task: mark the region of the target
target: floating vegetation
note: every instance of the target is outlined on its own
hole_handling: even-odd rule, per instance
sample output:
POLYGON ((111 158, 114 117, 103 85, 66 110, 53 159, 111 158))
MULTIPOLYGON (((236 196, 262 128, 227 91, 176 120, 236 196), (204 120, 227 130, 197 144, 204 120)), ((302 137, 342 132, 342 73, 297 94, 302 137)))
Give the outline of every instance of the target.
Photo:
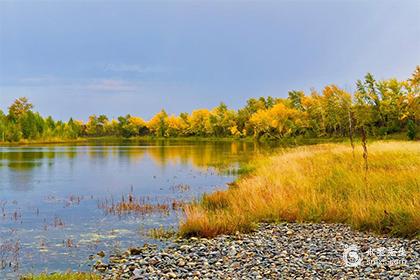
POLYGON ((190 185, 186 184, 178 184, 171 187, 172 192, 173 191, 176 192, 181 192, 181 193, 190 191, 191 188, 190 185))
POLYGON ((38 249, 39 249, 39 252, 48 252, 48 250, 46 242, 44 239, 41 239, 40 242, 38 249))
MULTIPOLYGON (((22 217, 21 210, 22 209, 18 208, 14 210, 9 209, 10 219, 14 221, 22 220, 21 219, 22 217)), ((1 200, 0 203, 0 209, 2 218, 5 219, 8 217, 8 211, 7 207, 8 201, 5 201, 1 200)), ((15 199, 8 204, 11 205, 17 205, 17 201, 15 199)))
POLYGON ((1 243, 0 244, 0 269, 3 269, 10 268, 14 271, 17 271, 19 267, 19 261, 20 249, 21 247, 19 241, 9 240, 8 240, 1 243))
POLYGON ((76 247, 76 246, 73 240, 69 238, 70 239, 68 239, 64 241, 63 242, 65 246, 65 247, 69 248, 76 247))
POLYGON ((70 195, 68 199, 65 202, 65 207, 69 207, 73 205, 80 205, 81 202, 84 198, 84 196, 82 196, 70 195))
POLYGON ((161 226, 158 228, 154 228, 149 231, 148 234, 151 238, 162 240, 166 239, 170 239, 176 236, 177 235, 177 231, 172 227, 168 228, 161 226))
POLYGON ((5 218, 6 216, 6 208, 5 210, 7 202, 8 201, 0 201, 0 208, 2 217, 5 218))
POLYGON ((63 223, 62 219, 57 216, 55 216, 54 219, 54 224, 53 222, 54 227, 64 227, 64 221, 63 223))
POLYGON ((132 213, 143 215, 157 213, 168 215, 171 210, 179 210, 184 206, 184 202, 175 199, 160 201, 151 197, 135 197, 132 192, 126 196, 122 194, 121 200, 116 202, 113 198, 104 200, 98 202, 98 208, 102 209, 108 214, 120 215, 132 213))

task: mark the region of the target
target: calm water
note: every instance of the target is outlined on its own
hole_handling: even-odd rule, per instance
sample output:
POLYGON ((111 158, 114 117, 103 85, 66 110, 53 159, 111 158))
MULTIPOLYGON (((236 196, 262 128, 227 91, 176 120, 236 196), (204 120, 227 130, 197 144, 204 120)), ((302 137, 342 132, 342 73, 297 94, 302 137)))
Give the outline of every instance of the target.
POLYGON ((170 208, 173 202, 189 201, 203 193, 220 188, 225 188, 227 183, 235 179, 235 175, 241 163, 247 162, 258 153, 264 152, 272 148, 263 147, 254 143, 238 142, 135 141, 137 142, 96 142, 73 145, 54 145, 15 147, 0 147, 0 279, 13 278, 19 273, 73 269, 89 270, 89 256, 103 249, 108 254, 133 246, 141 246, 144 242, 162 244, 148 236, 149 229, 160 227, 176 227, 183 212, 170 208), (129 194, 149 205, 167 205, 171 211, 154 211, 146 213, 133 213, 120 215, 107 211, 111 205, 119 202, 129 194))

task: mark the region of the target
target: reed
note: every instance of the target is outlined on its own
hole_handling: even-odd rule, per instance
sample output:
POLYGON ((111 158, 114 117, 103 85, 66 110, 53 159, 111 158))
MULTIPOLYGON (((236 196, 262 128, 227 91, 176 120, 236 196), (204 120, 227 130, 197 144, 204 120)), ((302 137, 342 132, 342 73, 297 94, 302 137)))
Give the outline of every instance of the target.
POLYGON ((133 213, 143 215, 157 213, 168 215, 170 211, 174 211, 182 209, 184 202, 174 199, 159 200, 155 198, 146 196, 144 197, 137 197, 131 192, 126 196, 122 195, 120 201, 115 201, 113 198, 100 201, 98 201, 98 208, 103 209, 105 213, 109 214, 120 215, 133 213))

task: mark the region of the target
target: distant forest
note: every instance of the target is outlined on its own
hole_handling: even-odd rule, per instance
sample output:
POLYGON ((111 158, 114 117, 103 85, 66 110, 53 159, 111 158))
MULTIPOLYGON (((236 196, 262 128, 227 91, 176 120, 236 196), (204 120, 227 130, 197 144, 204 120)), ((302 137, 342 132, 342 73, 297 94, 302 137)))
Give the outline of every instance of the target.
POLYGON ((186 137, 190 136, 209 137, 251 137, 269 139, 278 139, 297 136, 312 137, 342 137, 357 133, 362 129, 369 135, 380 136, 405 131, 410 139, 415 139, 416 128, 420 123, 420 66, 417 66, 411 78, 401 81, 391 79, 378 81, 369 73, 361 80, 356 81, 356 91, 352 94, 334 85, 328 85, 320 92, 313 90, 307 95, 302 91, 290 91, 287 98, 265 97, 249 99, 244 107, 238 110, 230 109, 223 103, 212 109, 197 109, 190 113, 182 113, 178 116, 169 114, 163 109, 147 121, 137 116, 126 115, 113 120, 104 115, 91 115, 87 122, 71 119, 65 122, 48 117, 44 118, 37 112, 33 111, 33 105, 24 97, 17 99, 8 109, 7 113, 0 111, 0 142, 16 142, 28 140, 76 139, 86 137, 102 137, 107 136, 128 137, 145 136, 168 137, 186 137))

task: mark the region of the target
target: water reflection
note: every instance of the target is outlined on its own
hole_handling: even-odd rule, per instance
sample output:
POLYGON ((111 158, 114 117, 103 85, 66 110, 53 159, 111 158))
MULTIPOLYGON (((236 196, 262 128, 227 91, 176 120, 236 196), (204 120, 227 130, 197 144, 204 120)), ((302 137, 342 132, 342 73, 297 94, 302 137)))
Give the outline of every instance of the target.
MULTIPOLYGON (((0 246, 6 244, 4 248, 16 248, 10 245, 19 242, 19 258, 13 262, 19 262, 19 272, 36 272, 46 269, 50 271, 72 269, 88 269, 85 262, 89 255, 100 249, 110 253, 116 246, 123 248, 148 242, 158 242, 143 234, 150 229, 161 226, 177 227, 179 219, 180 212, 173 211, 176 207, 165 207, 165 211, 150 211, 154 206, 147 203, 161 203, 186 202, 202 194, 223 187, 234 179, 233 173, 223 171, 236 168, 257 154, 271 151, 273 147, 243 141, 168 141, 115 141, 111 142, 97 141, 73 145, 56 145, 17 147, 0 147, 0 246), (131 193, 141 205, 127 205, 145 211, 144 215, 112 215, 99 206, 104 201, 117 201, 131 193)), ((8 268, 0 270, 0 279, 16 278, 16 273, 8 268)))
POLYGON ((117 159, 134 163, 142 161, 146 157, 151 158, 154 163, 162 167, 169 164, 191 164, 196 168, 206 168, 210 166, 218 168, 225 167, 232 163, 232 159, 240 161, 245 161, 256 154, 263 151, 267 151, 270 147, 266 145, 263 146, 255 142, 236 141, 216 142, 217 141, 207 142, 203 141, 199 142, 166 140, 155 140, 157 141, 139 142, 97 142, 89 143, 85 146, 78 145, 72 146, 26 147, 0 147, 0 168, 7 168, 21 173, 22 174, 32 169, 40 168, 44 165, 53 165, 55 159, 61 159, 63 158, 69 162, 73 162, 79 157, 87 155, 90 161, 96 164, 104 164, 106 160, 113 160, 117 159))

